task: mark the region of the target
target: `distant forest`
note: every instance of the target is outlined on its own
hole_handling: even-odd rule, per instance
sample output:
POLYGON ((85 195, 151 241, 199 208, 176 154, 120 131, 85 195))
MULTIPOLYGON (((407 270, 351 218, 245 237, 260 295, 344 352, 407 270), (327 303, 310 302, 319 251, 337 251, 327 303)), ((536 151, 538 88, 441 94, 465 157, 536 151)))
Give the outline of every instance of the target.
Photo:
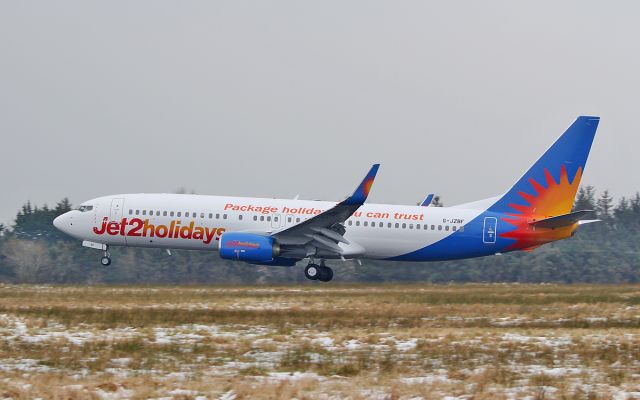
MULTIPOLYGON (((361 266, 353 261, 330 261, 335 270, 335 282, 485 282, 640 283, 640 192, 629 198, 613 199, 606 190, 599 194, 591 185, 580 188, 574 208, 596 210, 600 222, 581 227, 573 238, 544 246, 530 253, 519 252, 468 260, 425 263, 410 263, 364 260, 361 266)), ((218 252, 181 251, 174 250, 171 256, 161 249, 111 248, 113 263, 108 268, 100 265, 101 252, 82 247, 80 242, 57 231, 52 225, 53 218, 73 208, 65 198, 52 208, 45 206, 37 207, 27 202, 18 213, 11 227, 0 226, 0 282, 11 283, 138 284, 217 284, 282 283, 307 282, 302 271, 303 261, 293 268, 256 266, 219 259, 218 252)))

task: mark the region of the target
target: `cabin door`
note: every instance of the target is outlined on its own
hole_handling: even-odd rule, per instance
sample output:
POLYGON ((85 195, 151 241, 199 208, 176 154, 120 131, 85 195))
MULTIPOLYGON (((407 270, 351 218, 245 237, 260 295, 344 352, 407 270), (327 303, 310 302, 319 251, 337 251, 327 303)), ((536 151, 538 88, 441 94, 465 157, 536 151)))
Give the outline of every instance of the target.
POLYGON ((497 218, 493 217, 485 217, 484 221, 483 232, 483 242, 487 244, 492 244, 496 243, 497 218))

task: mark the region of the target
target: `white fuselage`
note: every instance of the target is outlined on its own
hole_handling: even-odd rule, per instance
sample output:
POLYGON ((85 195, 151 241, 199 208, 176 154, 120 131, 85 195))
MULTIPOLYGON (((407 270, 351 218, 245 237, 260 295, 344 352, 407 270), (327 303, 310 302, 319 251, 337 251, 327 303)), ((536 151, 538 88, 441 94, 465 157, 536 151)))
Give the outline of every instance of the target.
MULTIPOLYGON (((76 238, 93 243, 111 246, 127 246, 201 250, 217 250, 220 235, 225 232, 242 232, 264 234, 273 234, 299 223, 335 206, 336 202, 175 194, 124 194, 97 198, 83 203, 79 210, 68 213, 56 221, 56 226, 76 238)), ((437 242, 454 233, 465 236, 464 225, 482 213, 482 209, 448 208, 374 204, 365 204, 344 223, 346 230, 344 237, 353 245, 341 245, 346 250, 341 256, 348 257, 382 259, 395 257, 415 251, 437 242)))

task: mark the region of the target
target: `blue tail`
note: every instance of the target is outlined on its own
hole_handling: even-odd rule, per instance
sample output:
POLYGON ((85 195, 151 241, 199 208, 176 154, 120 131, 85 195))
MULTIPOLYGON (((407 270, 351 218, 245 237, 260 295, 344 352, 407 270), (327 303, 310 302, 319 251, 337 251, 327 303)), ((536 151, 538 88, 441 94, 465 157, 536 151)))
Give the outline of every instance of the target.
POLYGON ((499 213, 550 217, 570 212, 586 163, 599 121, 599 117, 580 116, 565 132, 523 176, 515 185, 494 204, 487 210, 499 213))

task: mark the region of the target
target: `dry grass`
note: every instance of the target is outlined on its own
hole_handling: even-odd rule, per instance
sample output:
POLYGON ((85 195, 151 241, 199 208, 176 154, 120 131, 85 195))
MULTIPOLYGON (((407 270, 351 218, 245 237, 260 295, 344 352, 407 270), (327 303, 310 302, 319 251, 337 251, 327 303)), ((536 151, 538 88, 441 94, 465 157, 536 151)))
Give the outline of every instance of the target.
POLYGON ((14 398, 267 398, 442 398, 446 396, 474 399, 527 398, 538 399, 577 399, 640 398, 640 286, 482 285, 370 285, 354 286, 306 285, 278 287, 91 287, 0 286, 0 396, 14 398))

